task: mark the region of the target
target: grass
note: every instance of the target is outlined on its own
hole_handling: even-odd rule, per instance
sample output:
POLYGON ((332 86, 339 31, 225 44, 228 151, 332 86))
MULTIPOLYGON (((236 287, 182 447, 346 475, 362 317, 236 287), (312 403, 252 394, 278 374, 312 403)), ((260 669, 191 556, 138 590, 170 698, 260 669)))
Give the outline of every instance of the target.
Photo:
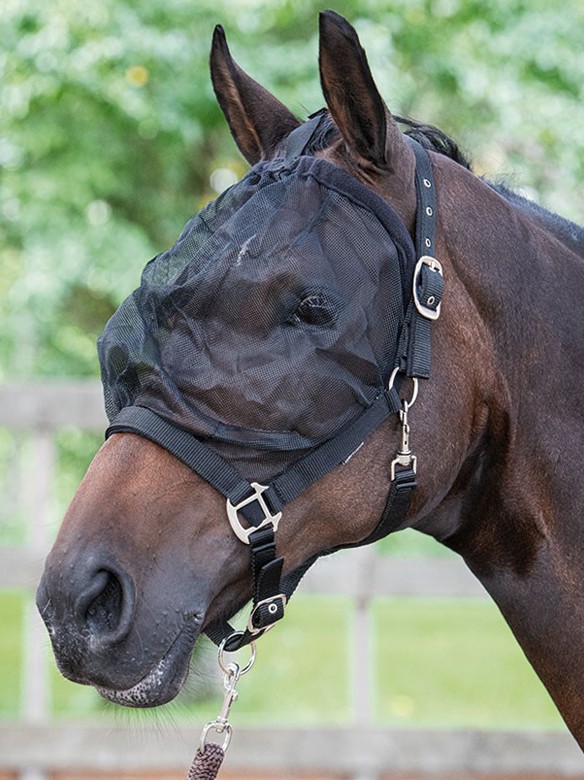
MULTIPOLYGON (((483 600, 377 599, 371 606, 374 719, 377 723, 426 727, 520 727, 559 728, 562 724, 553 704, 528 664, 494 605, 483 600)), ((232 712, 236 723, 293 724, 347 724, 352 718, 351 672, 352 608, 348 598, 298 596, 290 605, 285 622, 260 641, 255 669, 239 683, 240 697, 232 712)), ((66 682, 54 669, 51 675, 53 710, 58 718, 111 717, 121 720, 160 721, 168 720, 201 723, 217 715, 217 700, 194 704, 184 700, 154 713, 134 713, 105 704, 93 690, 66 682)), ((24 595, 4 592, 0 596, 0 717, 17 717, 19 704, 20 652, 24 595)), ((215 669, 212 656, 203 665, 215 669)), ((201 654, 213 655, 210 645, 201 654)))
POLYGON ((440 557, 455 556, 455 553, 449 550, 434 539, 430 537, 412 529, 408 529, 395 533, 393 533, 379 541, 376 545, 379 552, 389 555, 435 557, 440 557))
POLYGON ((372 609, 374 632, 373 662, 378 674, 378 692, 375 702, 376 718, 385 723, 448 727, 460 726, 513 728, 532 727, 558 728, 563 726, 554 704, 531 668, 496 607, 488 601, 466 600, 393 599, 374 602, 372 609))
POLYGON ((20 694, 20 670, 25 597, 21 592, 4 591, 0 593, 0 717, 13 716, 17 713, 20 694))

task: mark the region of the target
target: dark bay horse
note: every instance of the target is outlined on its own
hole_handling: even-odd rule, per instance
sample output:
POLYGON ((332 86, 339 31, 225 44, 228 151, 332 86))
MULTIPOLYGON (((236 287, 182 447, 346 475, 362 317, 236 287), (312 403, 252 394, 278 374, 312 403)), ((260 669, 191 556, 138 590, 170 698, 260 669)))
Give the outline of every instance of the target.
MULTIPOLYGON (((443 138, 414 129, 410 132, 428 146, 438 211, 434 252, 443 267, 445 288, 440 317, 432 325, 432 370, 408 416, 417 458, 417 487, 399 528, 414 527, 458 552, 490 593, 581 747, 584 743, 584 525, 580 519, 584 481, 577 454, 584 451, 584 317, 584 230, 473 174, 443 138)), ((37 597, 61 670, 71 680, 96 686, 111 701, 136 706, 153 706, 172 699, 181 687, 197 636, 220 618, 231 616, 250 599, 249 551, 227 523, 224 495, 163 446, 130 430, 117 430, 103 444, 72 502, 46 564, 37 597)), ((262 265, 264 277, 250 281, 245 258, 250 246, 242 242, 229 257, 238 295, 216 283, 210 296, 197 287, 197 358, 207 385, 200 396, 192 389, 193 415, 206 403, 219 363, 230 379, 220 392, 230 411, 229 431, 268 427, 300 436, 298 421, 286 421, 277 390, 280 386, 316 415, 332 405, 340 416, 352 405, 356 391, 343 395, 321 370, 347 351, 330 333, 353 308, 347 294, 337 311, 328 306, 318 285, 324 273, 308 251, 296 257, 297 242, 262 265), (277 364, 289 381, 275 387, 269 346, 275 328, 298 340, 277 364), (251 289, 262 292, 262 305, 238 308, 251 289), (312 344, 308 372, 293 357, 312 344), (300 273, 307 293, 291 306, 300 273), (230 351, 235 331, 242 353, 230 351), (261 366, 250 385, 251 366, 261 366), (287 263, 294 254, 294 275, 287 263)), ((351 25, 331 11, 320 15, 320 75, 327 108, 318 132, 302 150, 301 165, 334 168, 385 202, 400 224, 394 229, 415 237, 417 207, 415 151, 377 92, 364 52, 351 25)), ((365 540, 374 531, 385 506, 403 426, 393 414, 372 430, 356 453, 309 486, 284 508, 276 537, 285 576, 324 551, 365 540)), ((213 85, 238 147, 252 166, 270 168, 284 153, 289 138, 302 124, 276 99, 236 66, 219 27, 212 43, 211 66, 213 85)), ((232 447, 224 442, 215 447, 247 477, 264 478, 266 453, 261 446, 232 447)), ((185 323, 173 297, 174 313, 166 311, 161 326, 170 344, 185 323)), ((368 282, 357 245, 351 261, 361 274, 351 280, 356 298, 368 282)), ((277 209, 261 246, 282 240, 277 209)), ((312 191, 307 190, 296 219, 309 223, 312 191)), ((362 325, 361 337, 370 341, 385 325, 362 325)), ((220 229, 211 235, 219 254, 226 240, 220 229)), ((151 389, 151 407, 169 409, 151 389)), ((263 208, 275 208, 266 194, 263 208)))

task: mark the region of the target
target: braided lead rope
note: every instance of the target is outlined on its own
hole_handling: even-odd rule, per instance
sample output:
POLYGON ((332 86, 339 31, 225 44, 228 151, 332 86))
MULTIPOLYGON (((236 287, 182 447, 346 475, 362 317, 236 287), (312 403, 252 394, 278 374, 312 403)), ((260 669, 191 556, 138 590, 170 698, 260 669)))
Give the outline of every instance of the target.
POLYGON ((188 775, 187 780, 214 780, 217 776, 225 754, 223 749, 219 744, 210 742, 206 744, 202 750, 199 746, 188 775))

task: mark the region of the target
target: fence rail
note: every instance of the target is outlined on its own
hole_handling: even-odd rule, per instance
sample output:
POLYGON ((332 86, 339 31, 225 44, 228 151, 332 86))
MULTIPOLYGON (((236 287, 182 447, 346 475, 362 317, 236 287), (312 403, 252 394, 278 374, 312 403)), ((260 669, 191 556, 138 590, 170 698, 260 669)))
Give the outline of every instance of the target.
MULTIPOLYGON (((565 733, 449 730, 367 729, 354 727, 305 729, 275 728, 253 728, 237 726, 225 764, 226 769, 259 772, 283 772, 331 771, 351 777, 372 777, 387 772, 448 773, 473 772, 492 773, 535 773, 541 777, 551 773, 576 776, 583 771, 582 755, 572 739, 565 733)), ((7 768, 17 770, 22 766, 22 757, 26 756, 31 767, 53 772, 75 769, 79 771, 184 771, 192 759, 199 735, 191 728, 177 727, 170 729, 107 727, 95 725, 69 724, 65 726, 3 726, 4 744, 2 762, 7 768)))
MULTIPOLYGON (((552 773, 584 778, 584 757, 567 732, 512 732, 469 730, 409 730, 372 727, 370 719, 369 638, 369 601, 376 595, 484 598, 483 589, 458 558, 402 559, 393 557, 389 566, 371 547, 333 555, 309 571, 301 587, 304 593, 346 594, 354 597, 356 616, 353 680, 354 725, 347 728, 288 729, 239 727, 226 766, 237 771, 291 772, 324 771, 348 778, 374 780, 391 771, 415 773, 510 772, 552 773)), ((132 729, 92 723, 50 724, 44 631, 31 601, 48 545, 47 526, 55 468, 55 434, 62 425, 101 430, 105 423, 100 389, 96 381, 82 381, 0 385, 0 427, 26 432, 34 438, 34 459, 27 492, 28 542, 22 547, 0 548, 0 588, 26 588, 31 594, 27 613, 23 662, 25 674, 22 716, 18 722, 0 724, 0 770, 16 771, 22 780, 41 780, 56 771, 156 770, 185 770, 197 739, 192 729, 157 727, 153 734, 145 727, 132 729)))

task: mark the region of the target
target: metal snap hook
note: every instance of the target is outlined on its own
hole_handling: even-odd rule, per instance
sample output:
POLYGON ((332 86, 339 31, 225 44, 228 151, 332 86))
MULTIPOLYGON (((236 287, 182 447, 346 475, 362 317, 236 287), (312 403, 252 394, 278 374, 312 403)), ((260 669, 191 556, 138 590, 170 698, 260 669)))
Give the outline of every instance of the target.
MULTIPOLYGON (((402 399, 402 408, 399 413, 401 432, 401 445, 397 452, 396 457, 391 463, 390 474, 392 483, 396 478, 396 474, 397 468, 404 468, 411 469, 415 473, 417 469, 417 458, 411 451, 409 442, 410 428, 408 417, 408 412, 417 399, 419 386, 418 379, 412 376, 413 388, 411 397, 409 401, 402 399)), ((394 382, 400 367, 396 367, 392 373, 389 383, 389 389, 393 388, 394 382)))
POLYGON ((236 687, 240 677, 249 671, 255 661, 256 653, 255 642, 250 642, 251 657, 247 664, 242 668, 235 662, 226 663, 225 656, 225 643, 234 637, 243 636, 244 632, 238 631, 225 638, 218 649, 218 663, 224 674, 223 686, 225 693, 220 713, 215 720, 209 722, 204 726, 200 738, 199 749, 201 754, 205 754, 205 747, 209 742, 208 738, 210 731, 223 736, 223 744, 221 748, 224 754, 227 750, 232 736, 232 729, 229 719, 231 708, 238 697, 236 687))

